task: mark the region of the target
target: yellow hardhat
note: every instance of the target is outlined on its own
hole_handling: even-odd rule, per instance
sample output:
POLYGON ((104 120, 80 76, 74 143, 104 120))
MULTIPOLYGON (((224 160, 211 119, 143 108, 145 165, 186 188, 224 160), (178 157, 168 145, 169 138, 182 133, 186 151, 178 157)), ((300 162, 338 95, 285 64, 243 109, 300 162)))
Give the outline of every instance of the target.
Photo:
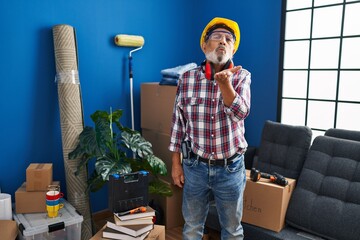
POLYGON ((202 45, 205 40, 207 34, 211 28, 215 26, 216 25, 220 25, 224 24, 227 27, 232 30, 235 36, 234 49, 234 54, 237 50, 240 42, 240 30, 238 24, 234 21, 229 19, 217 17, 215 17, 210 21, 204 29, 201 36, 200 41, 200 47, 202 47, 202 45))

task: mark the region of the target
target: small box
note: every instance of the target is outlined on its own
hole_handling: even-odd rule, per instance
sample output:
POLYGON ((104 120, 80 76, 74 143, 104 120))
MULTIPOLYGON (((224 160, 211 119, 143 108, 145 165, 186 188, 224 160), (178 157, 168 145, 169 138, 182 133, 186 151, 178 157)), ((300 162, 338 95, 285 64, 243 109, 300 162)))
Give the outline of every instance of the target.
POLYGON ((64 207, 59 210, 59 216, 54 218, 49 218, 46 213, 20 214, 13 214, 14 219, 17 223, 19 231, 18 237, 21 240, 44 239, 59 240, 69 239, 74 240, 81 240, 81 225, 83 220, 83 216, 79 215, 75 208, 71 204, 64 200, 63 199, 64 207))
POLYGON ((164 133, 170 135, 171 126, 172 120, 171 122, 177 87, 175 86, 159 85, 158 81, 151 83, 145 83, 141 84, 141 128, 153 130, 157 132, 164 133))
POLYGON ((53 167, 52 163, 31 163, 26 170, 26 191, 46 191, 48 186, 52 183, 53 179, 53 167))
POLYGON ((150 200, 152 199, 153 200, 155 204, 159 205, 163 211, 163 220, 159 224, 164 224, 166 229, 170 229, 176 227, 184 225, 184 221, 182 213, 182 189, 173 184, 168 181, 161 179, 161 181, 162 181, 168 185, 172 189, 173 195, 170 197, 166 197, 158 195, 152 194, 150 196, 150 200))
POLYGON ((284 228, 285 222, 285 217, 289 201, 295 186, 296 180, 288 178, 288 185, 284 187, 271 182, 267 179, 262 178, 257 182, 250 181, 250 170, 246 170, 246 174, 247 180, 243 200, 243 213, 242 222, 248 223, 257 226, 277 232, 280 232, 284 228))
MULTIPOLYGON (((35 213, 46 212, 46 191, 27 192, 26 187, 27 183, 25 181, 17 190, 15 193, 15 210, 17 214, 24 213, 35 213)), ((55 181, 51 184, 60 186, 60 182, 59 181, 55 181)))
POLYGON ((6 240, 11 240, 16 239, 16 238, 18 234, 18 230, 16 222, 12 220, 0 220, 0 235, 1 239, 6 240))

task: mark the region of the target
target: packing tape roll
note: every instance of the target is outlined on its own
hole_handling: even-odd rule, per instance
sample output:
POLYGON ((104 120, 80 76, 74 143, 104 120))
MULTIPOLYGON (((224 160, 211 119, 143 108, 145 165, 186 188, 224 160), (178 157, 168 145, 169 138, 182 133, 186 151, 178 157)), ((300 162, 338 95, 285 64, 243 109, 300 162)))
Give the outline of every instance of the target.
POLYGON ((12 220, 12 206, 11 195, 6 193, 0 193, 0 220, 12 220))

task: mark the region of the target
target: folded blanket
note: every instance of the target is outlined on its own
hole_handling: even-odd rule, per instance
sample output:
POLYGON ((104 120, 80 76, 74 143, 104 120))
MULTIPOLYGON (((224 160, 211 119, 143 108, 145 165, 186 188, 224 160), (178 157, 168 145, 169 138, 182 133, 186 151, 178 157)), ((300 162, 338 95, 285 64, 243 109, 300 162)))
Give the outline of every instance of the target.
POLYGON ((167 76, 178 77, 176 78, 180 77, 180 75, 187 71, 192 69, 198 66, 197 65, 196 63, 187 63, 189 64, 182 65, 172 68, 165 69, 161 70, 161 74, 167 76))
POLYGON ((175 77, 166 77, 164 75, 159 83, 159 85, 166 85, 177 86, 179 78, 175 77))
POLYGON ((162 78, 168 80, 178 80, 179 78, 179 76, 166 75, 162 75, 162 78))

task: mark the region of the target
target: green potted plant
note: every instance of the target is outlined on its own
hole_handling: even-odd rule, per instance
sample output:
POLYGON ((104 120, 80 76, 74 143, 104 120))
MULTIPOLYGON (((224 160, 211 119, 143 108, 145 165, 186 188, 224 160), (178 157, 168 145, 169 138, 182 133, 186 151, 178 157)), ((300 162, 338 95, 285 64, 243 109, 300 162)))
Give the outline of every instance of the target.
POLYGON ((167 175, 167 169, 165 163, 153 154, 151 143, 144 139, 139 132, 126 127, 119 122, 122 115, 122 110, 117 110, 112 112, 110 108, 110 113, 103 111, 97 111, 90 116, 95 125, 94 127, 86 126, 80 134, 78 143, 75 149, 69 153, 69 159, 74 159, 81 158, 76 175, 82 167, 88 167, 89 161, 94 160, 94 169, 88 179, 88 190, 94 192, 98 190, 109 180, 109 176, 113 174, 125 174, 135 172, 141 170, 147 170, 150 174, 149 189, 149 193, 154 194, 159 194, 165 196, 171 196, 172 192, 169 186, 159 180, 158 175, 167 175))

